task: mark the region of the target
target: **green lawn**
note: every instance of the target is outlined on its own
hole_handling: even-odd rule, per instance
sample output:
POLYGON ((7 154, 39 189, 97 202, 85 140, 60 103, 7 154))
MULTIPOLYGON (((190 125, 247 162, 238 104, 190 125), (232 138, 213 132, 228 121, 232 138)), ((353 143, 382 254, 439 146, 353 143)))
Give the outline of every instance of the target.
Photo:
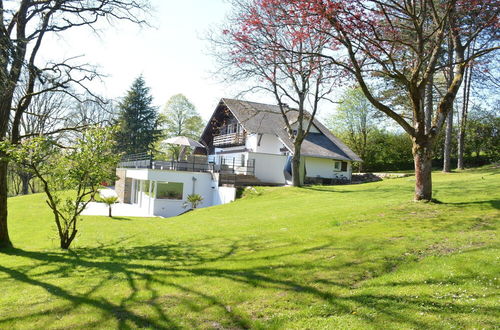
POLYGON ((163 219, 84 217, 80 225, 80 234, 69 252, 58 249, 55 227, 43 195, 9 198, 11 237, 17 248, 0 254, 0 328, 213 328, 217 329, 252 328, 385 328, 494 328, 500 324, 499 294, 500 274, 498 228, 500 216, 500 169, 483 168, 450 174, 434 173, 434 195, 442 204, 412 203, 413 177, 349 186, 296 188, 264 188, 229 205, 197 210, 175 218, 163 219))

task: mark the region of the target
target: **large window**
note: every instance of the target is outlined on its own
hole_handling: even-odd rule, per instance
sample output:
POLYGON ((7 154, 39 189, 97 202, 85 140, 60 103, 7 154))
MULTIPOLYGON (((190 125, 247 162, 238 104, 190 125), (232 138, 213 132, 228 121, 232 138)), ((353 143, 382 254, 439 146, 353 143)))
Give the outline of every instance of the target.
POLYGON ((167 199, 182 200, 183 196, 183 183, 169 182, 158 182, 157 185, 157 191, 156 198, 161 199, 167 199))

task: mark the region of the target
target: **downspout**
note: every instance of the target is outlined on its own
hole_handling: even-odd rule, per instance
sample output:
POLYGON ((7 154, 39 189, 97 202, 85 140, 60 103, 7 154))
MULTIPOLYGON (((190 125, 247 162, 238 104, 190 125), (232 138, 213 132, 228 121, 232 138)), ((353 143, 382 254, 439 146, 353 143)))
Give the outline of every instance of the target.
POLYGON ((193 176, 192 179, 193 183, 192 188, 192 193, 194 196, 195 192, 195 185, 197 180, 196 177, 193 176))

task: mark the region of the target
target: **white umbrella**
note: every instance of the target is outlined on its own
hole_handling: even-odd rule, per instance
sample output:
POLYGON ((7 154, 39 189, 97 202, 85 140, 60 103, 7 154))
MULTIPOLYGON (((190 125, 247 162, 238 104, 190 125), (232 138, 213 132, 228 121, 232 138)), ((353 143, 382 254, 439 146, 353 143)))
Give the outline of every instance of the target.
POLYGON ((188 137, 184 136, 178 136, 170 138, 169 138, 161 142, 168 144, 172 144, 184 146, 195 147, 205 148, 206 147, 202 144, 188 137))

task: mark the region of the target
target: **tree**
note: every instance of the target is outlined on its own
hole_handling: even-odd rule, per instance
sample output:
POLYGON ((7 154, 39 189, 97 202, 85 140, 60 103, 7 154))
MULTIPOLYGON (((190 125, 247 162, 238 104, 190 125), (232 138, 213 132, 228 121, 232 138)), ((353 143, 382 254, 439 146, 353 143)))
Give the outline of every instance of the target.
POLYGON ((191 209, 195 209, 203 202, 203 198, 201 195, 197 194, 191 194, 187 196, 187 200, 183 205, 184 208, 191 206, 191 209))
POLYGON ((313 23, 318 34, 329 37, 330 52, 322 54, 350 74, 357 82, 370 102, 380 111, 398 123, 412 139, 416 181, 414 200, 432 200, 432 189, 431 168, 433 144, 441 130, 464 79, 465 70, 472 61, 499 48, 496 39, 484 36, 496 36, 499 7, 495 0, 464 1, 460 0, 435 1, 431 0, 419 0, 402 2, 393 0, 368 0, 350 1, 295 0, 287 2, 293 10, 316 19, 313 23), (427 130, 424 102, 425 89, 433 76, 446 68, 437 61, 443 56, 444 43, 447 36, 451 36, 453 56, 453 79, 444 93, 434 105, 431 128, 427 130), (393 82, 402 88, 411 102, 412 117, 408 118, 396 109, 382 101, 379 89, 381 79, 393 82), (336 52, 345 54, 346 61, 341 57, 335 58, 329 54, 336 52), (477 39, 483 40, 472 49, 468 47, 477 39))
MULTIPOLYGON (((379 113, 367 99, 360 88, 354 88, 346 91, 340 99, 336 114, 330 118, 329 123, 330 128, 334 130, 336 134, 343 137, 349 147, 365 161, 370 148, 371 140, 371 134, 380 120, 379 113)), ((363 171, 363 163, 360 163, 358 168, 360 172, 363 171)))
MULTIPOLYGON (((182 94, 175 94, 167 102, 161 115, 161 119, 163 130, 163 134, 166 138, 177 136, 186 136, 197 140, 200 136, 204 127, 204 123, 203 120, 196 110, 195 106, 182 94)), ((179 156, 180 148, 177 146, 169 146, 170 151, 176 160, 179 156)))
POLYGON ((152 106, 153 97, 150 94, 150 88, 146 86, 144 79, 141 75, 135 79, 130 89, 127 93, 125 97, 119 105, 119 130, 116 137, 117 145, 117 150, 126 154, 133 154, 151 151, 153 143, 159 138, 158 121, 158 113, 156 107, 152 106))
POLYGON ((479 109, 477 109, 471 116, 468 121, 467 130, 468 142, 463 153, 467 153, 470 155, 475 154, 475 157, 479 159, 482 155, 487 156, 490 162, 498 162, 500 159, 500 118, 496 112, 489 112, 479 109))
MULTIPOLYGON (((40 135, 50 135, 56 141, 60 141, 63 134, 70 131, 83 129, 84 126, 76 122, 69 124, 65 119, 68 115, 68 110, 71 106, 74 100, 70 95, 60 92, 52 92, 35 95, 32 99, 32 101, 22 116, 20 123, 20 140, 40 135)), ((21 180, 22 184, 21 194, 28 194, 30 182, 34 177, 33 173, 26 169, 20 164, 12 164, 9 170, 14 170, 21 180)), ((15 95, 21 98, 24 93, 20 87, 15 95)))
POLYGON ((276 100, 285 124, 285 130, 293 144, 292 173, 294 186, 302 186, 303 178, 301 172, 301 146, 309 132, 321 101, 326 100, 332 89, 333 70, 329 62, 319 55, 324 49, 327 43, 326 38, 314 34, 316 27, 309 22, 309 17, 291 10, 294 4, 283 1, 257 0, 253 1, 233 0, 233 15, 222 29, 222 35, 210 38, 222 72, 225 78, 231 81, 246 81, 253 84, 249 91, 262 90, 271 94, 276 100))
POLYGON ((115 153, 113 149, 113 133, 111 129, 93 128, 86 130, 81 138, 68 148, 62 149, 49 138, 45 136, 36 137, 24 140, 11 148, 8 153, 16 162, 21 163, 33 173, 42 183, 44 191, 47 197, 47 203, 53 213, 62 249, 68 249, 78 232, 77 224, 81 213, 96 194, 101 182, 113 179, 110 174, 112 169, 118 162, 120 155, 115 153))
MULTIPOLYGON (((445 137, 443 149, 443 172, 447 173, 451 172, 451 155, 452 151, 453 129, 454 108, 454 104, 452 104, 451 108, 446 118, 446 122, 445 137)), ((453 66, 453 50, 451 36, 448 36, 447 64, 447 68, 444 72, 446 79, 446 89, 450 86, 453 81, 454 77, 453 66)))
POLYGON ((108 215, 111 219, 112 215, 112 205, 118 202, 118 196, 101 196, 101 198, 102 202, 106 204, 108 207, 108 215))
MULTIPOLYGON (((14 2, 8 2, 0 1, 0 87, 0 143, 8 140, 15 145, 21 141, 20 127, 22 118, 34 96, 51 91, 66 91, 70 85, 76 85, 85 90, 85 83, 97 77, 97 73, 91 66, 78 64, 75 59, 69 59, 58 62, 39 63, 38 57, 40 51, 43 47, 45 37, 50 34, 61 34, 76 27, 91 26, 102 19, 110 21, 123 19, 136 23, 146 22, 138 16, 147 9, 147 0, 89 0, 85 1, 75 0, 41 1, 23 0, 14 2), (37 88, 36 81, 44 81, 43 88, 37 88), (22 86, 22 95, 16 99, 15 94, 19 91, 22 86)), ((7 219, 7 170, 9 161, 5 154, 0 154, 0 248, 13 246, 8 235, 7 219)))

